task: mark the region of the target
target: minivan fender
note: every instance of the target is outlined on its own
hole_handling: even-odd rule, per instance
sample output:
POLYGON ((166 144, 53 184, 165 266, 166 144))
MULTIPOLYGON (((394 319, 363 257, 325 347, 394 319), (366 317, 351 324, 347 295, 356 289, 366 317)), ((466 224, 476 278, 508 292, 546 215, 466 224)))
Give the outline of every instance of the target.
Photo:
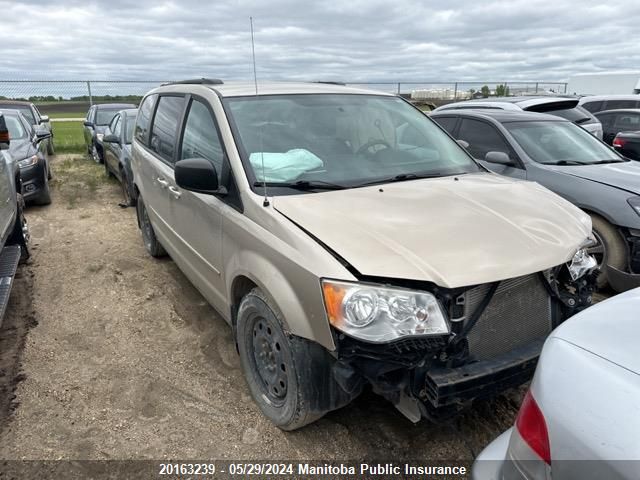
POLYGON ((224 271, 234 273, 226 279, 227 296, 230 300, 231 314, 231 322, 235 331, 236 314, 242 297, 251 290, 253 284, 272 300, 279 310, 286 323, 283 327, 289 333, 316 342, 331 351, 335 350, 335 346, 324 306, 319 280, 315 275, 292 263, 287 263, 286 268, 291 270, 285 273, 276 265, 255 252, 245 251, 230 258, 224 271), (294 280, 295 284, 289 280, 294 280))

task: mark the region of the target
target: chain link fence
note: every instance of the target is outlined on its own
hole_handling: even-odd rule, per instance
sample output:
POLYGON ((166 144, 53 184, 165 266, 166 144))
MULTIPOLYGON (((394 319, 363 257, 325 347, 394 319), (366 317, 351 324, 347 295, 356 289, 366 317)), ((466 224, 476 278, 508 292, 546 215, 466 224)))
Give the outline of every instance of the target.
MULTIPOLYGON (((81 152, 85 150, 82 128, 82 122, 89 107, 94 104, 119 102, 138 104, 144 93, 168 81, 156 80, 124 81, 104 80, 76 80, 72 81, 54 80, 0 80, 0 105, 2 99, 30 101, 37 105, 41 113, 49 116, 52 122, 56 147, 59 152, 81 152)), ((364 82, 346 84, 352 86, 396 93, 417 103, 427 105, 426 109, 455 101, 492 96, 545 94, 549 95, 566 94, 568 84, 559 82, 464 82, 384 82, 380 83, 364 82)))

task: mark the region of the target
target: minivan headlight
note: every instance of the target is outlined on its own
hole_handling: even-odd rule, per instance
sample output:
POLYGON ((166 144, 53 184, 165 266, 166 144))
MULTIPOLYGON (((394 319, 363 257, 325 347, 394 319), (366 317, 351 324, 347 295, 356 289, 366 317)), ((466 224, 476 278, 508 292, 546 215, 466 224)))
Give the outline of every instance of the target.
POLYGON ((568 269, 571 276, 572 280, 576 280, 597 267, 597 262, 595 258, 589 254, 585 248, 580 248, 574 255, 570 263, 567 264, 568 269))
POLYGON ((21 168, 26 168, 34 165, 38 163, 38 158, 37 154, 32 156, 18 162, 18 167, 21 168))
POLYGON ((449 326, 441 306, 435 296, 427 292, 357 283, 323 280, 322 285, 325 306, 331 325, 337 329, 353 337, 370 342, 378 343, 387 342, 410 336, 445 335, 449 333, 449 326))

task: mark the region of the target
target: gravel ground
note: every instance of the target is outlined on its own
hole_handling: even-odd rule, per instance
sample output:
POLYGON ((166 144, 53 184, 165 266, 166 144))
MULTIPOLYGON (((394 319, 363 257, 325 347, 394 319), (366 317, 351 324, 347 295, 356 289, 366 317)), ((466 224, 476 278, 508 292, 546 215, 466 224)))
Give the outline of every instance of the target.
POLYGON ((512 424, 523 389, 478 404, 464 415, 441 426, 427 422, 412 425, 387 402, 371 393, 365 393, 351 405, 298 432, 284 433, 266 421, 252 401, 242 375, 229 328, 170 260, 154 260, 145 253, 136 223, 134 208, 120 208, 121 195, 117 182, 106 179, 103 168, 80 156, 59 156, 53 160, 53 204, 47 207, 33 207, 26 211, 32 234, 32 259, 22 267, 0 335, 0 458, 5 459, 301 459, 322 460, 337 459, 396 460, 413 459, 470 460, 494 437, 512 424))

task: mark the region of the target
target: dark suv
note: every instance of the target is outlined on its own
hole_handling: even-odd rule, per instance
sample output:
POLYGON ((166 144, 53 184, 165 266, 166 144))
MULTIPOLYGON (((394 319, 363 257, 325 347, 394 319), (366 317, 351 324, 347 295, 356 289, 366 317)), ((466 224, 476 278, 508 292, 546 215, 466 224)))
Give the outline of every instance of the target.
POLYGON ((125 103, 112 103, 108 104, 91 105, 84 122, 84 138, 88 153, 97 163, 103 163, 104 159, 104 150, 102 141, 105 131, 113 118, 120 110, 136 108, 136 105, 125 103))
POLYGON ((18 110, 27 119, 34 129, 43 128, 49 132, 50 136, 44 143, 48 155, 53 155, 55 152, 52 127, 48 116, 41 114, 38 109, 32 102, 20 101, 2 100, 0 103, 0 110, 18 110))

